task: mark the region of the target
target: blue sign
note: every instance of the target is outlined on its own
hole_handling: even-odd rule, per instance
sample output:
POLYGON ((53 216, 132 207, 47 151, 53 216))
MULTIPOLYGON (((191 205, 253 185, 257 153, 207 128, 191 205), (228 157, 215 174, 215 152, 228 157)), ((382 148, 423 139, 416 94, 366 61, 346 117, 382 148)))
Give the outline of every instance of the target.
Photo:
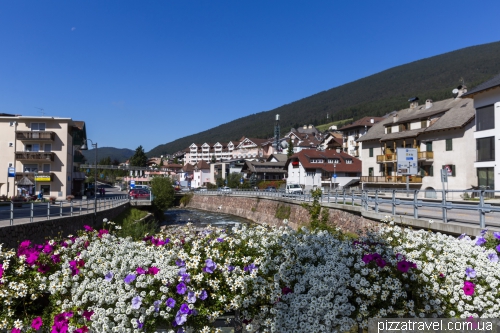
POLYGON ((413 160, 413 157, 409 156, 411 157, 406 157, 406 159, 407 161, 412 160, 413 160))
POLYGON ((188 187, 191 187, 191 181, 188 181, 188 187))
POLYGON ((335 175, 334 173, 334 179, 338 178, 337 177, 336 173, 335 175))
POLYGON ((131 189, 135 188, 135 180, 131 180, 130 183, 130 187, 131 189))
POLYGON ((15 168, 13 167, 9 167, 8 170, 8 177, 15 177, 15 168))
POLYGON ((243 178, 240 178, 240 184, 243 184, 244 181, 243 178))

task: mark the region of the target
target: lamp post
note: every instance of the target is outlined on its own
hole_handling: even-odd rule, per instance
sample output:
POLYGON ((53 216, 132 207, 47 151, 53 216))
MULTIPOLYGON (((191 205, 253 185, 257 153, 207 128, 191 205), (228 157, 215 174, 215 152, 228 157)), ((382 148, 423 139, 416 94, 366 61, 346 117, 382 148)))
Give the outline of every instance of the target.
POLYGON ((88 150, 87 144, 87 140, 91 142, 92 146, 95 150, 95 157, 94 178, 94 226, 97 222, 97 142, 93 144, 93 141, 89 139, 86 139, 80 149, 83 150, 88 150))

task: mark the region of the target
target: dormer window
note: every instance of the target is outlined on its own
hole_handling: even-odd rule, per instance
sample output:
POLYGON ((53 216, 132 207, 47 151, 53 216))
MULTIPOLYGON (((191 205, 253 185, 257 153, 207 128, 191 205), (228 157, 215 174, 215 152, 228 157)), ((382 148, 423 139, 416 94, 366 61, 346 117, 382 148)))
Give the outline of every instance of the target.
POLYGON ((325 161, 322 159, 311 159, 311 163, 322 163, 325 161))
POLYGON ((388 126, 387 128, 386 126, 386 134, 388 134, 392 133, 392 126, 388 126))
POLYGON ((346 160, 346 164, 352 164, 353 163, 352 159, 346 159, 345 162, 346 160))

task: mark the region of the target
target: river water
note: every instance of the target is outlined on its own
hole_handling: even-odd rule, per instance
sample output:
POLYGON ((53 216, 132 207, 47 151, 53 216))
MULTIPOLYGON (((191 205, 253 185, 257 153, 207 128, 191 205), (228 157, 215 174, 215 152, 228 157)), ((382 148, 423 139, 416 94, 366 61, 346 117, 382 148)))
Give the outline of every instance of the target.
POLYGON ((200 210, 189 208, 172 208, 164 212, 165 217, 165 221, 159 224, 160 226, 167 225, 184 225, 189 222, 196 226, 203 227, 209 225, 216 227, 228 228, 242 224, 250 225, 252 221, 236 216, 228 214, 200 210))

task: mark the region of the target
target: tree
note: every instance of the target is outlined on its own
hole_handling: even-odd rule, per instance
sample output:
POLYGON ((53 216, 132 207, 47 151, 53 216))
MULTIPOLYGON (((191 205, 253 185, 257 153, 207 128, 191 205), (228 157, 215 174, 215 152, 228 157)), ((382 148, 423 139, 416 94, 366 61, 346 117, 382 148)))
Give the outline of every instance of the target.
POLYGON ((215 163, 216 161, 215 154, 212 154, 211 161, 211 163, 215 163))
POLYGON ((148 159, 146 155, 142 146, 139 146, 135 151, 134 155, 130 158, 130 165, 132 166, 145 167, 147 164, 148 159))
POLYGON ((153 206, 158 210, 162 212, 172 206, 174 201, 174 189, 172 185, 171 179, 167 177, 154 177, 151 181, 151 190, 153 197, 153 206))
POLYGON ((287 156, 287 158, 289 158, 293 155, 294 151, 293 150, 294 146, 292 140, 291 142, 291 138, 288 143, 287 156))
POLYGON ((234 172, 228 175, 227 183, 227 186, 233 188, 237 188, 240 184, 241 174, 239 173, 234 172))

